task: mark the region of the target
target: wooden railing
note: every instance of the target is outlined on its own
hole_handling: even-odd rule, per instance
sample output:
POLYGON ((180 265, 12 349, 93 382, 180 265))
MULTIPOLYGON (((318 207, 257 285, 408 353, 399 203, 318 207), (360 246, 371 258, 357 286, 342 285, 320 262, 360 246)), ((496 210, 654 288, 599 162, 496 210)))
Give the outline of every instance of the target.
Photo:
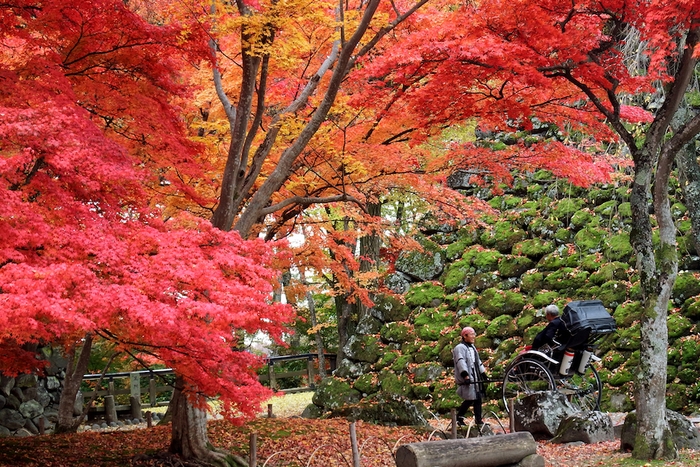
MULTIPOLYGON (((92 418, 103 413, 111 420, 117 412, 129 412, 131 418, 142 418, 142 411, 147 408, 168 405, 173 389, 163 376, 175 374, 172 369, 158 369, 131 372, 111 373, 105 374, 99 389, 83 392, 84 400, 89 400, 95 395, 102 403, 93 405, 89 412, 92 418), (118 396, 129 395, 129 404, 117 404, 118 396), (141 385, 141 379, 148 376, 148 381, 147 385, 141 385), (116 384, 118 380, 128 379, 128 384, 116 384)), ((268 383, 271 389, 286 393, 298 392, 314 390, 316 377, 319 373, 318 364, 318 354, 300 354, 302 355, 280 356, 267 358, 267 372, 259 376, 260 383, 268 383), (283 362, 300 361, 306 361, 306 366, 303 370, 293 371, 277 371, 283 362), (289 378, 301 378, 303 385, 295 387, 281 389, 280 381, 289 378)), ((336 354, 325 354, 326 371, 329 373, 336 369, 336 354)), ((101 374, 89 374, 82 377, 84 382, 97 381, 101 378, 101 374)))

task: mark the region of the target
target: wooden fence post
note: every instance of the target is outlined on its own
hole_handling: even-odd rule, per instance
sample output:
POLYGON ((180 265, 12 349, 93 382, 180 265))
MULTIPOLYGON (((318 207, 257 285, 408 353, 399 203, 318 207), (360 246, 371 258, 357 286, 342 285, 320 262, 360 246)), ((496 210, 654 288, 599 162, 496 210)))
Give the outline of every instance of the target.
POLYGON ((257 433, 250 433, 250 450, 249 463, 249 467, 257 467, 257 433))
POLYGON ((118 420, 115 402, 114 395, 111 394, 104 397, 105 419, 108 424, 115 422, 118 420))
POLYGON ((150 406, 154 408, 157 404, 156 383, 155 378, 151 374, 149 381, 149 396, 150 406))
POLYGON ((360 458, 357 439, 356 432, 356 426, 354 421, 350 425, 350 432, 352 452, 353 462, 353 467, 360 467, 360 458))
POLYGON ((142 419, 141 398, 140 375, 141 374, 132 372, 129 377, 130 377, 130 413, 132 419, 142 419))
POLYGON ((451 425, 451 429, 452 439, 457 439, 457 422, 456 409, 452 408, 454 409, 451 409, 451 418, 452 422, 451 425))
POLYGON ((315 389, 314 374, 314 364, 313 357, 309 357, 307 360, 307 374, 309 387, 312 389, 315 389))

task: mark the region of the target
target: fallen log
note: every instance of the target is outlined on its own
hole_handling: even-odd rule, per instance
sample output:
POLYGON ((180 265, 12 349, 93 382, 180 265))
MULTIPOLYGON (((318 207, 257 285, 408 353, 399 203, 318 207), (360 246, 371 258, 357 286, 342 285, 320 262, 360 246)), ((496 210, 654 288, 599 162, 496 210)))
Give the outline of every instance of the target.
POLYGON ((502 435, 412 443, 401 446, 397 451, 395 461, 397 467, 495 467, 516 464, 528 456, 536 454, 537 444, 530 432, 516 432, 502 435))

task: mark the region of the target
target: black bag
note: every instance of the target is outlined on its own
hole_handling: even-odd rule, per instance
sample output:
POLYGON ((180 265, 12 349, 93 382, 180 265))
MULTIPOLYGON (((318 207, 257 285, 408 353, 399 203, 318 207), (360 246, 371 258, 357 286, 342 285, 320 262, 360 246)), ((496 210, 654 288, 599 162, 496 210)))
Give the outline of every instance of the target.
POLYGON ((616 331, 616 323, 614 319, 608 312, 600 300, 571 301, 564 309, 561 319, 572 336, 582 331, 587 331, 592 335, 609 334, 616 331))

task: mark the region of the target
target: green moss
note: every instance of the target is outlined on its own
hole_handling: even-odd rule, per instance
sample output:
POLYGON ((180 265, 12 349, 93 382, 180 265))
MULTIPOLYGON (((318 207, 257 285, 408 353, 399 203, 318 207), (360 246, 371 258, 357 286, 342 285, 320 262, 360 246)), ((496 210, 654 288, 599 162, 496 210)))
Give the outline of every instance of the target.
POLYGON ((523 255, 534 259, 538 259, 548 253, 554 251, 555 246, 553 242, 536 238, 525 240, 514 245, 512 254, 517 255, 523 255))
POLYGON ((606 218, 609 218, 615 215, 617 208, 618 203, 614 200, 610 200, 601 204, 594 209, 595 213, 606 218))
POLYGON ((405 299, 406 304, 411 307, 428 306, 435 306, 435 302, 441 303, 445 296, 445 291, 442 285, 438 283, 428 282, 414 283, 406 294, 405 299))
POLYGON ((640 319, 642 314, 642 306, 638 301, 634 301, 621 304, 617 306, 613 314, 618 328, 627 328, 640 319))
POLYGON ((568 267, 574 267, 578 266, 578 259, 576 255, 571 255, 565 250, 558 249, 542 257, 537 264, 537 268, 540 270, 549 271, 555 271, 561 268, 568 267))
POLYGON ((574 290, 579 288, 584 285, 589 275, 588 271, 572 268, 563 268, 547 275, 544 280, 544 283, 547 288, 555 290, 574 290))
POLYGON ((590 276, 590 281, 595 284, 601 284, 613 280, 628 280, 629 276, 628 272, 629 266, 627 263, 620 262, 614 261, 616 262, 607 263, 602 265, 594 272, 590 276))
POLYGON ((622 202, 618 207, 618 215, 620 218, 627 219, 631 219, 632 214, 631 209, 631 204, 628 202, 622 202))
POLYGON ((521 290, 526 293, 531 293, 535 291, 540 290, 544 287, 544 274, 541 272, 532 270, 527 272, 521 276, 521 290))
POLYGON ((667 409, 674 411, 682 411, 688 404, 689 400, 687 394, 687 384, 673 383, 667 386, 666 405, 667 409))
POLYGON ((688 318, 696 321, 700 320, 700 297, 693 297, 686 300, 683 305, 682 311, 684 315, 688 318))
POLYGON ((413 357, 414 363, 424 363, 437 360, 439 357, 440 351, 442 348, 439 343, 439 341, 433 341, 431 342, 427 342, 423 345, 414 353, 413 357))
POLYGON ((451 409, 458 408, 462 402, 461 398, 457 394, 453 378, 445 378, 445 379, 436 383, 433 395, 432 410, 438 413, 448 413, 451 409))
POLYGON ((638 350, 640 347, 640 343, 641 337, 640 332, 640 328, 639 324, 635 324, 631 326, 626 328, 618 329, 618 337, 616 341, 616 345, 619 350, 638 350))
POLYGON ((375 369, 380 370, 388 367, 393 364, 394 361, 398 358, 400 354, 394 351, 388 351, 383 354, 378 362, 374 364, 375 369))
POLYGON ((688 272, 680 273, 678 275, 672 291, 672 297, 677 303, 682 303, 688 298, 700 295, 700 281, 694 273, 688 272))
POLYGON ((574 242, 579 249, 584 252, 594 252, 598 251, 603 247, 603 243, 607 233, 602 229, 587 226, 575 234, 574 242))
POLYGON ((606 308, 613 308, 624 302, 627 298, 627 292, 628 284, 620 281, 608 281, 601 286, 597 295, 597 299, 601 300, 606 308))
POLYGON ((349 355, 351 355, 354 360, 370 363, 374 363, 378 361, 381 353, 382 353, 382 347, 378 339, 371 335, 358 335, 354 335, 354 339, 351 339, 349 344, 350 350, 349 355))
POLYGON ((467 248, 475 244, 477 240, 477 232, 472 229, 461 229, 458 233, 458 240, 455 242, 448 245, 445 249, 445 255, 448 260, 452 261, 462 256, 462 255, 467 248))
POLYGON ((605 255, 608 259, 615 261, 623 260, 622 261, 628 260, 635 253, 630 241, 630 235, 627 233, 620 233, 607 238, 604 245, 605 255))
POLYGON ((572 229, 578 230, 584 227, 589 225, 593 222, 595 217, 592 212, 588 209, 581 209, 572 215, 571 219, 569 224, 572 229))
POLYGON ((436 363, 426 363, 415 366, 411 371, 414 383, 420 383, 429 382, 441 379, 442 377, 447 376, 445 367, 436 363))
POLYGON ((536 293, 532 299, 532 306, 536 309, 540 309, 545 307, 550 304, 555 303, 560 299, 560 294, 555 291, 541 291, 536 293))
POLYGON ((379 388, 377 382, 374 381, 374 375, 370 373, 359 376, 352 387, 363 394, 363 397, 377 392, 379 388))
POLYGON ((565 225, 557 219, 539 217, 534 219, 528 227, 528 231, 534 236, 543 239, 553 239, 556 232, 565 225))
POLYGON ((668 336, 671 340, 688 334, 693 326, 693 323, 689 319, 678 313, 674 313, 669 315, 667 320, 668 332, 668 336))
POLYGON ((407 372, 410 364, 413 363, 413 357, 410 355, 400 355, 391 365, 391 371, 395 373, 403 373, 407 372))
POLYGON ((561 200, 557 203, 555 208, 552 210, 550 215, 561 220, 565 220, 567 221, 578 211, 582 208, 584 204, 584 200, 579 198, 566 198, 561 200))
POLYGON ((494 288, 490 288, 483 292, 478 301, 478 308, 487 316, 494 318, 503 314, 514 315, 520 312, 523 308, 526 302, 524 297, 519 293, 507 290, 501 290, 494 288))
POLYGON ((572 242, 574 237, 574 233, 570 230, 565 228, 560 228, 555 232, 554 239, 560 244, 564 244, 572 242))
POLYGON ((514 244, 527 238, 527 232, 526 232, 511 222, 507 221, 496 222, 493 228, 484 232, 481 236, 481 243, 485 246, 496 249, 501 252, 509 252, 512 248, 514 244))
POLYGON ((616 387, 621 386, 634 380, 634 376, 632 372, 627 370, 617 370, 619 371, 612 372, 607 382, 612 386, 616 387))
POLYGON ((477 253, 474 258, 472 262, 478 272, 490 271, 494 271, 498 269, 498 264, 500 260, 504 255, 498 251, 492 250, 484 250, 477 253))
POLYGON ((415 334, 411 325, 405 322, 390 322, 383 325, 380 331, 380 336, 383 341, 390 342, 402 343, 415 338, 415 334))
POLYGON ((476 274, 470 280, 468 285, 468 289, 472 291, 479 292, 498 285, 501 281, 501 277, 497 273, 493 272, 486 272, 482 273, 476 274))
POLYGON ((466 284, 466 280, 471 267, 468 261, 460 260, 453 263, 447 267, 441 279, 447 292, 453 292, 461 288, 466 284))
POLYGON ((517 327, 512 317, 508 315, 501 315, 492 320, 490 325, 487 328, 485 334, 487 337, 503 339, 509 337, 511 337, 517 334, 517 327))
POLYGON ((440 337, 443 330, 453 325, 453 314, 448 311, 443 309, 430 308, 422 311, 414 318, 414 328, 417 336, 421 339, 426 340, 437 341, 440 337))
POLYGON ((609 370, 615 370, 619 368, 627 360, 628 356, 618 351, 611 351, 602 359, 602 363, 605 368, 609 370))
POLYGON ((588 193, 588 197, 591 203, 595 205, 600 205, 611 200, 615 195, 614 188, 592 188, 588 193))
POLYGON ((347 382, 331 377, 322 380, 312 398, 312 402, 316 405, 331 410, 345 405, 357 403, 360 399, 361 395, 358 390, 353 389, 347 382))
POLYGON ((387 371, 382 371, 379 376, 379 384, 382 390, 386 395, 402 397, 410 397, 412 393, 411 383, 407 375, 396 375, 387 371))
POLYGON ((410 312, 409 306, 407 306, 394 296, 383 294, 377 294, 374 298, 374 309, 380 313, 384 321, 402 321, 408 319, 410 312))
POLYGON ((687 209, 685 205, 681 203, 677 202, 672 204, 671 209, 671 215, 672 215, 674 219, 678 219, 685 215, 687 213, 687 209))
POLYGON ((599 254, 586 254, 580 262, 580 267, 585 270, 592 272, 596 271, 601 268, 601 266, 603 263, 603 257, 599 254))
POLYGON ((518 277, 534 266, 534 262, 529 258, 525 256, 517 256, 507 255, 502 257, 500 263, 499 261, 498 269, 500 276, 504 278, 514 277, 518 277))

